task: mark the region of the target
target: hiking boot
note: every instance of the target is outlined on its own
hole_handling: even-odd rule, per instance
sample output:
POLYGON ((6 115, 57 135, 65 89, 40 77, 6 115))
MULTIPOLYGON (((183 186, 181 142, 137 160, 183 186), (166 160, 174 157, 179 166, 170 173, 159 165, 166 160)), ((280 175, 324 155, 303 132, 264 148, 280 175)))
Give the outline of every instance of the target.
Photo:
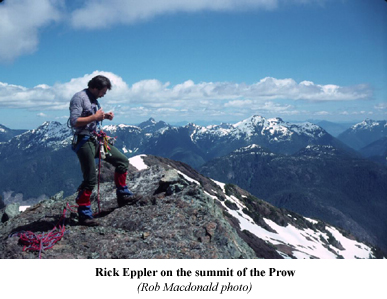
POLYGON ((99 222, 96 219, 92 218, 80 218, 79 220, 79 224, 83 226, 91 226, 89 227, 95 226, 99 226, 99 222))
POLYGON ((125 206, 126 205, 130 205, 134 204, 142 198, 142 196, 141 195, 127 194, 118 194, 117 197, 117 202, 119 207, 125 206))

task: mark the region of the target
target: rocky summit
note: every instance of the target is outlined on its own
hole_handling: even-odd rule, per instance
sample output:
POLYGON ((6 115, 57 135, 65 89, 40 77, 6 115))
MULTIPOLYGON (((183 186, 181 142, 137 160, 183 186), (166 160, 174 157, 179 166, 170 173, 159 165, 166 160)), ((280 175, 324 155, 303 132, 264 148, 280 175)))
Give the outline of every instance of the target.
POLYGON ((27 208, 22 212, 15 212, 15 207, 6 207, 1 210, 0 239, 0 258, 7 259, 31 258, 56 259, 166 259, 177 258, 198 259, 307 258, 378 258, 377 252, 371 246, 357 241, 349 234, 324 222, 307 218, 284 209, 279 209, 255 197, 234 185, 226 185, 203 176, 184 163, 154 156, 139 155, 130 159, 130 166, 127 182, 131 190, 142 197, 138 202, 118 208, 116 200, 115 189, 112 181, 113 169, 106 164, 102 166, 103 171, 101 176, 99 210, 97 189, 93 195, 93 208, 97 215, 98 226, 91 227, 79 225, 74 202, 76 194, 63 198, 61 193, 27 208), (36 237, 52 232, 54 228, 64 234, 51 248, 43 249, 44 241, 37 245, 39 250, 34 251, 24 247, 21 234, 28 232, 36 237))

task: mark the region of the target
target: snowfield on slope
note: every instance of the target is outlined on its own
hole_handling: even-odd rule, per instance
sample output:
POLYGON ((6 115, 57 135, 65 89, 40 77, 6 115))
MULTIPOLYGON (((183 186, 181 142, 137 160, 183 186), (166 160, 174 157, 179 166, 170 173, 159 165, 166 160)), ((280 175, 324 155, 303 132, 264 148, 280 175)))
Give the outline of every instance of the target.
MULTIPOLYGON (((249 231, 267 242, 275 245, 284 244, 293 248, 293 256, 299 259, 319 258, 324 259, 335 259, 341 256, 347 259, 353 259, 358 258, 367 259, 373 256, 371 248, 363 244, 345 237, 339 231, 333 227, 327 225, 327 229, 344 248, 343 251, 331 245, 327 246, 321 242, 321 237, 328 241, 329 236, 325 233, 319 231, 315 231, 311 229, 299 229, 289 224, 286 227, 280 226, 271 220, 263 218, 264 220, 276 233, 270 232, 257 225, 250 216, 247 215, 241 210, 245 207, 233 196, 228 196, 227 199, 237 204, 239 210, 233 210, 229 208, 221 201, 222 205, 226 208, 229 213, 239 220, 241 229, 249 231)), ((215 181, 224 191, 225 184, 215 181)), ((313 223, 317 223, 317 220, 303 217, 307 220, 313 223)), ((279 252, 282 256, 286 257, 285 253, 279 252)))
MULTIPOLYGON (((374 257, 371 248, 362 243, 349 239, 341 234, 337 229, 331 226, 326 226, 326 228, 337 241, 342 245, 344 249, 339 249, 329 244, 322 242, 322 240, 329 240, 328 234, 317 230, 307 229, 299 229, 290 224, 284 227, 277 224, 269 219, 263 218, 267 225, 271 227, 276 233, 268 231, 255 223, 254 220, 242 211, 246 207, 239 199, 234 196, 227 196, 228 200, 236 204, 239 210, 234 210, 227 207, 224 201, 206 192, 208 196, 217 200, 222 204, 229 214, 238 219, 241 230, 247 230, 261 239, 270 244, 277 245, 287 245, 292 251, 292 256, 298 259, 309 259, 313 258, 328 259, 335 259, 339 258, 352 259, 360 258, 361 259, 366 259, 374 257)), ((140 171, 149 168, 143 161, 142 157, 147 155, 139 155, 129 159, 130 163, 140 171)), ((178 172, 187 180, 200 185, 200 183, 179 171, 178 172)), ((214 180, 212 181, 221 187, 226 195, 225 184, 214 180)), ((291 258, 289 255, 277 249, 278 253, 285 258, 291 258)), ((314 224, 319 222, 314 219, 303 217, 308 221, 314 224)))

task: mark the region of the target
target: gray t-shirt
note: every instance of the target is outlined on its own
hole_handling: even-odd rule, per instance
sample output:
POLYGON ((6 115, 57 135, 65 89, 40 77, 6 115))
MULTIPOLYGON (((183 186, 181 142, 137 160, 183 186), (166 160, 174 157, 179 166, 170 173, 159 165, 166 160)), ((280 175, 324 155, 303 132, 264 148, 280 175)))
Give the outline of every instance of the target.
POLYGON ((96 131, 98 123, 94 121, 82 127, 75 127, 75 123, 79 117, 86 117, 95 114, 98 109, 99 109, 99 105, 97 99, 86 89, 76 93, 71 99, 69 108, 70 112, 70 125, 75 129, 75 133, 81 135, 90 135, 90 133, 96 131))

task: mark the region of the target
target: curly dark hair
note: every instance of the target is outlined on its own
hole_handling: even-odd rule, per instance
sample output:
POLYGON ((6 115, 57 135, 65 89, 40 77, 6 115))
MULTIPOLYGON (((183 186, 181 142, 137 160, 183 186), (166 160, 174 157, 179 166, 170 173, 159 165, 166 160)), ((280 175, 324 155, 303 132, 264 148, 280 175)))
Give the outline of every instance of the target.
POLYGON ((88 83, 88 87, 91 88, 95 88, 99 90, 101 90, 106 87, 110 90, 111 90, 112 86, 110 81, 107 77, 100 75, 93 77, 88 83))

